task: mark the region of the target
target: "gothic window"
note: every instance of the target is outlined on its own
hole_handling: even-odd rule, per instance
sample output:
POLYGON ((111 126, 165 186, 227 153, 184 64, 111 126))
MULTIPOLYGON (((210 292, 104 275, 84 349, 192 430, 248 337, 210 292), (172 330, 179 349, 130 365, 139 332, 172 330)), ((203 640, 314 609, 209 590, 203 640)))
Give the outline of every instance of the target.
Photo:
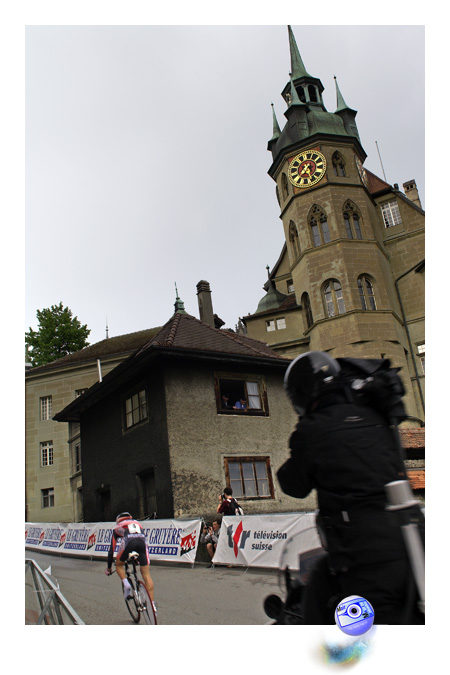
POLYGON ((362 239, 361 219, 357 209, 355 205, 351 201, 347 201, 344 206, 343 215, 346 231, 347 237, 350 239, 362 239))
POLYGON ((326 282, 323 289, 324 298, 327 316, 330 317, 345 313, 345 306, 341 284, 336 280, 333 279, 326 282))
POLYGON ((368 277, 363 275, 357 279, 358 290, 362 308, 364 310, 376 310, 376 305, 374 292, 372 283, 368 277))
POLYGON ((281 178, 282 190, 283 198, 285 199, 289 196, 288 180, 286 176, 287 175, 283 173, 281 178))
POLYGON ((298 234, 298 231, 293 221, 291 221, 289 227, 289 238, 292 249, 294 260, 300 255, 300 246, 298 234))
POLYGON ((330 233, 326 215, 319 206, 314 206, 311 211, 311 215, 309 221, 314 246, 316 247, 331 241, 330 233))
POLYGON ((307 292, 303 292, 301 300, 301 303, 305 311, 305 313, 308 329, 312 326, 314 322, 309 296, 307 292))
POLYGON ((332 161, 333 171, 336 176, 341 177, 345 177, 346 173, 345 172, 345 163, 343 158, 341 154, 336 151, 332 157, 332 161))

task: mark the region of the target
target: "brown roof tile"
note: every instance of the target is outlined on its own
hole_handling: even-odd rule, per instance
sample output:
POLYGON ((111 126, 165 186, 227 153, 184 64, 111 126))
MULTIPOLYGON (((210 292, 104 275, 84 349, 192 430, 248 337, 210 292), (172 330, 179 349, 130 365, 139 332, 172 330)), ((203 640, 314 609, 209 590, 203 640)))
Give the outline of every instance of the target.
POLYGON ((402 446, 406 449, 409 448, 425 448, 425 428, 417 428, 415 429, 399 429, 399 434, 402 446))
POLYGON ((28 373, 32 374, 36 373, 40 373, 57 368, 116 355, 129 354, 145 345, 161 328, 157 327, 119 336, 112 337, 93 344, 83 349, 44 365, 32 368, 28 373))
POLYGON ((408 479, 411 485, 412 489, 425 489, 425 469, 415 469, 413 470, 408 470, 407 473, 408 479))
POLYGON ((161 346, 175 348, 179 348, 183 350, 192 350, 249 356, 256 356, 281 360, 286 359, 270 348, 264 343, 227 330, 217 329, 188 314, 176 313, 154 337, 141 347, 136 357, 152 346, 161 346))
POLYGON ((368 179, 368 183, 367 188, 371 194, 375 194, 387 188, 393 188, 385 181, 384 181, 370 171, 366 169, 366 174, 368 179))

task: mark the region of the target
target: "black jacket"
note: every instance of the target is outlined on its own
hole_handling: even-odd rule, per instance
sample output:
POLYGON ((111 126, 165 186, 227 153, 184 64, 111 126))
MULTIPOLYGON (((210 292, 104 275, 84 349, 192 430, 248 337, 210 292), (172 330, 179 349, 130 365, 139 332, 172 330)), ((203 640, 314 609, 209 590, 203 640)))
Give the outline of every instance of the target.
POLYGON ((284 492, 294 497, 303 498, 316 488, 320 512, 319 524, 323 527, 332 566, 338 569, 355 565, 401 558, 406 554, 401 533, 395 517, 386 511, 385 484, 392 481, 405 479, 404 468, 392 429, 374 408, 349 403, 339 394, 334 394, 323 400, 314 412, 300 420, 290 440, 291 457, 277 472, 279 482, 284 492))

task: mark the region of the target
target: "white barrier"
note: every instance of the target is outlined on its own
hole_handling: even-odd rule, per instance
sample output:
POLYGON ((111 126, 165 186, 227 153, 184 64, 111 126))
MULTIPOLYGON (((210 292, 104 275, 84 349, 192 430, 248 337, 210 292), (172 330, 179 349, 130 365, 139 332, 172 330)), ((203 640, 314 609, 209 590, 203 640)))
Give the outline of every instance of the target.
MULTIPOLYGON (((107 557, 115 522, 103 523, 25 523, 25 546, 29 549, 78 556, 107 557)), ((150 560, 159 560, 194 563, 198 545, 201 523, 200 519, 185 521, 168 519, 168 520, 141 521, 145 536, 150 560)))
MULTIPOLYGON (((315 525, 315 513, 293 513, 240 516, 223 516, 217 549, 214 558, 214 563, 278 568, 283 546, 293 536, 315 525)), ((106 559, 108 553, 115 521, 104 523, 25 523, 25 545, 27 549, 77 556, 89 556, 106 559)), ((155 560, 194 563, 199 542, 202 523, 200 519, 186 521, 171 519, 163 520, 141 521, 145 536, 150 560, 155 560)))
MULTIPOLYGON (((302 531, 315 526, 315 513, 311 513, 283 514, 242 516, 223 516, 218 544, 213 562, 238 565, 268 567, 278 568, 284 545, 291 537, 302 531)), ((317 545, 320 545, 317 534, 317 545)))

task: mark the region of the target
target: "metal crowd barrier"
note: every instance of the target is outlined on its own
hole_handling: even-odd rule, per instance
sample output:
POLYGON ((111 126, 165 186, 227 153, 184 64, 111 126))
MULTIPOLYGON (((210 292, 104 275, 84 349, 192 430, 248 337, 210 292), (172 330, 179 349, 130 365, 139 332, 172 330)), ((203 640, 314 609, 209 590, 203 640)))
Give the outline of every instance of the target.
POLYGON ((25 561, 25 625, 85 625, 85 624, 63 596, 59 589, 59 585, 54 583, 35 561, 27 558, 25 561))

